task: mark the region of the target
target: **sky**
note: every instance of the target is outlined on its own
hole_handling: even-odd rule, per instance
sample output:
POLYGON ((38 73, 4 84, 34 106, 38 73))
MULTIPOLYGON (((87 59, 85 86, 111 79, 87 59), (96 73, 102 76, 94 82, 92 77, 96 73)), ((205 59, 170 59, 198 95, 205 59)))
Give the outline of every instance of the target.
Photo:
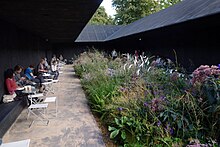
POLYGON ((112 0, 103 0, 103 3, 102 1, 101 6, 104 6, 106 10, 107 14, 113 16, 115 13, 115 11, 113 7, 112 6, 112 0))

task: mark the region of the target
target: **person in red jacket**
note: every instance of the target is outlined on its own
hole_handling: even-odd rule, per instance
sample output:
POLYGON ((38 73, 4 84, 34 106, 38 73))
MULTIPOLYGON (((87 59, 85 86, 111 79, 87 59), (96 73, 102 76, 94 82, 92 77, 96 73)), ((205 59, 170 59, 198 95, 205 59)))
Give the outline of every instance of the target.
POLYGON ((5 74, 5 78, 7 78, 5 80, 6 86, 8 93, 12 95, 13 94, 16 92, 17 88, 19 88, 17 84, 16 83, 15 79, 14 78, 14 73, 13 69, 8 69, 5 74))

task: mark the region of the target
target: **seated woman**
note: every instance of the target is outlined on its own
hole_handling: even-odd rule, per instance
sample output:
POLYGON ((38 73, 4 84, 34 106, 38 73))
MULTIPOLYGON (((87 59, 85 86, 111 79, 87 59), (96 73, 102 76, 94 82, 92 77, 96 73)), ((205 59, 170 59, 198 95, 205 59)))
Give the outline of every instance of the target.
POLYGON ((32 85, 36 85, 31 81, 30 81, 25 77, 21 75, 21 73, 23 69, 20 65, 16 65, 14 68, 14 72, 15 76, 14 77, 16 82, 18 86, 32 85))
POLYGON ((5 82, 8 93, 8 94, 12 94, 10 95, 14 94, 18 87, 19 89, 19 87, 16 83, 14 77, 14 73, 13 69, 7 69, 5 73, 5 79, 6 77, 5 82))
POLYGON ((22 98, 24 98, 22 97, 26 95, 22 93, 21 90, 17 90, 18 88, 22 88, 20 87, 16 84, 16 82, 14 78, 14 73, 13 69, 8 69, 7 71, 6 69, 5 76, 5 82, 8 94, 12 95, 15 94, 17 95, 16 98, 13 99, 17 99, 17 100, 22 98))
POLYGON ((59 75, 58 68, 57 69, 58 65, 56 60, 53 60, 51 64, 51 74, 55 76, 54 77, 53 80, 57 80, 59 75))

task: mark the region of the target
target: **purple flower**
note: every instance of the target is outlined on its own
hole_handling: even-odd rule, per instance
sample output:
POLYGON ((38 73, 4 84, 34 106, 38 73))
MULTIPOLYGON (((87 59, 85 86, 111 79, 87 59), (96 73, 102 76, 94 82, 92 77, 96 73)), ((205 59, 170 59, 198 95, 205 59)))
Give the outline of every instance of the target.
POLYGON ((172 127, 171 129, 169 122, 166 126, 165 130, 171 134, 172 136, 174 133, 174 131, 172 127))
POLYGON ((156 91, 152 92, 154 93, 154 96, 158 95, 158 92, 156 91))
POLYGON ((160 98, 162 101, 166 99, 166 97, 165 96, 161 96, 160 98))
POLYGON ((173 128, 170 128, 170 134, 173 135, 174 133, 174 132, 173 128))
POLYGON ((169 122, 166 126, 166 130, 169 130, 170 125, 169 122))
POLYGON ((147 107, 148 105, 147 101, 146 103, 145 101, 144 106, 147 107))
POLYGON ((118 110, 121 111, 124 109, 122 107, 118 107, 118 110))
POLYGON ((161 124, 161 122, 159 120, 157 123, 158 128, 161 124))
POLYGON ((220 64, 218 64, 218 68, 220 69, 220 64))
POLYGON ((120 90, 122 92, 126 91, 125 90, 125 88, 121 87, 120 90))

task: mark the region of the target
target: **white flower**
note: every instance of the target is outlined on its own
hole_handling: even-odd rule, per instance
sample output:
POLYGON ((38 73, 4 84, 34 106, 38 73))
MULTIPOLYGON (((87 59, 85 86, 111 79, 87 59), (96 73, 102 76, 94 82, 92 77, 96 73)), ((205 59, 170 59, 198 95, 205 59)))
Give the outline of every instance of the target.
POLYGON ((134 65, 132 64, 127 68, 129 69, 134 65))
POLYGON ((124 65, 124 70, 126 70, 127 63, 125 64, 124 65))
POLYGON ((136 73, 139 77, 140 71, 140 69, 138 69, 136 73))

